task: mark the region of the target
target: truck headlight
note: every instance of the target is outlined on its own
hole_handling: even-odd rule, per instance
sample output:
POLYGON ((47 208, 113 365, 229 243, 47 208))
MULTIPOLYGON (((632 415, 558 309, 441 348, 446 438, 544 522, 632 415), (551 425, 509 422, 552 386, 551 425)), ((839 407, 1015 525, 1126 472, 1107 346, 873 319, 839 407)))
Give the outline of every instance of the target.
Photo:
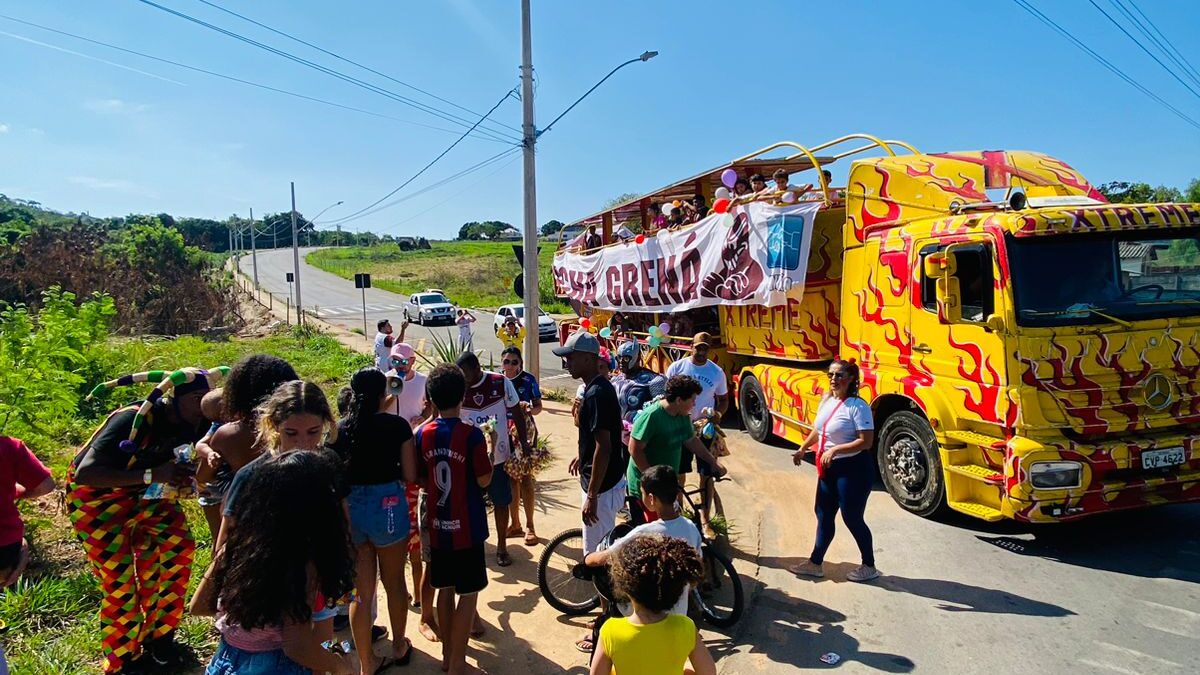
POLYGON ((1035 462, 1030 469, 1030 482, 1034 488, 1066 488, 1077 487, 1081 486, 1082 468, 1081 463, 1073 461, 1049 461, 1045 462, 1035 462))

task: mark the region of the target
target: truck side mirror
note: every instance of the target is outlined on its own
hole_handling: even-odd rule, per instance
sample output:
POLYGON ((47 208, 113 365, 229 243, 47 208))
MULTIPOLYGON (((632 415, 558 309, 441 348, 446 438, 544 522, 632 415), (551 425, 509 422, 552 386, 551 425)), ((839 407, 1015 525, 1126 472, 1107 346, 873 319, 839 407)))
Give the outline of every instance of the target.
POLYGON ((927 278, 936 279, 936 297, 939 321, 944 324, 959 323, 962 318, 961 291, 959 281, 955 275, 957 270, 956 257, 956 250, 965 247, 961 244, 952 244, 941 251, 929 254, 924 260, 924 271, 927 278))

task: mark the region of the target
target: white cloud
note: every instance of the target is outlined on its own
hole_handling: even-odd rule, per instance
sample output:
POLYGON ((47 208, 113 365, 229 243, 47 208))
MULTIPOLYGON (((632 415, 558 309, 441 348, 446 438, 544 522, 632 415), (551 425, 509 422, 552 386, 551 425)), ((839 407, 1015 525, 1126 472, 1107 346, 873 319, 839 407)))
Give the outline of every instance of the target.
POLYGON ((0 134, 4 134, 8 133, 10 130, 10 126, 4 123, 0 123, 0 134))
POLYGON ((90 176, 73 176, 66 179, 71 183, 79 185, 92 190, 120 192, 139 195, 147 197, 157 198, 157 193, 141 185, 125 179, 109 179, 90 176))
POLYGON ((143 112, 148 109, 148 105, 128 102, 117 98, 112 98, 108 99, 92 99, 84 102, 84 108, 93 112, 105 114, 135 114, 143 112))
POLYGON ((37 136, 44 136, 46 132, 42 129, 37 127, 31 127, 28 131, 30 135, 37 136))

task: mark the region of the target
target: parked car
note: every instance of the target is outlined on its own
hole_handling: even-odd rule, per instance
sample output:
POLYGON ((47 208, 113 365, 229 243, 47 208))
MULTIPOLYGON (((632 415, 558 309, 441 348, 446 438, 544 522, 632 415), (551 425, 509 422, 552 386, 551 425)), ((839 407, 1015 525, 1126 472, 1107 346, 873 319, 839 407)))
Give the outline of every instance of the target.
POLYGON ((439 292, 422 292, 411 295, 404 307, 403 314, 406 320, 422 325, 443 322, 451 325, 455 320, 454 308, 444 294, 439 292))
MULTIPOLYGON (((524 306, 520 304, 511 304, 500 307, 495 314, 493 326, 494 333, 498 330, 508 316, 514 316, 524 324, 524 306)), ((557 323, 544 310, 540 310, 540 314, 538 318, 538 332, 540 341, 545 341, 549 339, 557 339, 557 323)))

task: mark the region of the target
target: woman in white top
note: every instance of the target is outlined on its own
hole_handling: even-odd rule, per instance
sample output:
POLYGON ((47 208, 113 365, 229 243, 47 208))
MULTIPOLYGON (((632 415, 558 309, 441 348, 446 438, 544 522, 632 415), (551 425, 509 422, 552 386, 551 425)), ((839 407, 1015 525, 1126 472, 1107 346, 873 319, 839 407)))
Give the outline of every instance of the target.
POLYGON ((818 475, 816 494, 817 535, 809 561, 788 568, 794 573, 814 577, 823 577, 822 567, 824 556, 834 536, 836 513, 841 509, 843 521, 853 536, 860 550, 862 564, 846 576, 851 581, 867 581, 880 576, 875 566, 871 533, 864 520, 865 509, 876 474, 870 452, 874 438, 872 410, 857 394, 860 381, 859 367, 853 361, 835 360, 829 366, 830 389, 818 408, 812 431, 793 455, 794 464, 799 465, 807 452, 815 446, 818 475))

